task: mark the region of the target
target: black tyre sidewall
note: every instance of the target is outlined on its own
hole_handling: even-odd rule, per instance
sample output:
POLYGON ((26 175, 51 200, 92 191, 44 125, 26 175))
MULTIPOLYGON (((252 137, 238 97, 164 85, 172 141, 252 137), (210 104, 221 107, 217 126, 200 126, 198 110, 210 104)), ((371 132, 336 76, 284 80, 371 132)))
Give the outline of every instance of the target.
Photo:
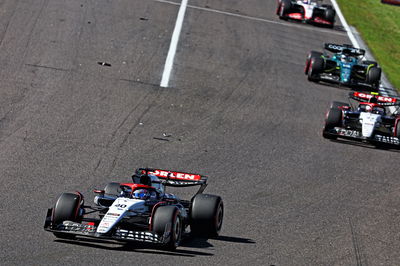
POLYGON ((335 18, 336 14, 336 11, 333 9, 326 9, 325 12, 325 19, 330 22, 333 23, 334 23, 335 18))
POLYGON ((377 67, 371 67, 368 72, 367 75, 367 82, 372 85, 379 83, 381 76, 381 69, 377 67))
POLYGON ((319 79, 318 75, 323 72, 324 66, 324 61, 322 58, 318 57, 312 57, 310 60, 310 64, 308 72, 308 79, 311 81, 318 81, 319 79))
POLYGON ((78 194, 72 193, 64 193, 62 194, 61 194, 56 203, 53 212, 53 217, 52 221, 54 225, 56 225, 60 224, 65 221, 72 221, 76 222, 79 221, 79 210, 81 198, 78 194))
POLYGON ((314 51, 312 51, 308 54, 305 67, 305 75, 307 75, 308 74, 311 61, 312 58, 322 57, 320 56, 324 55, 320 52, 314 51))
POLYGON ((336 107, 333 107, 329 109, 327 116, 325 120, 325 125, 324 130, 329 130, 341 125, 342 117, 342 110, 336 107))
POLYGON ((214 237, 218 236, 221 230, 223 222, 224 208, 223 202, 221 197, 213 195, 205 194, 199 194, 193 199, 190 213, 191 221, 191 232, 196 235, 199 235, 209 237, 214 237))
POLYGON ((165 230, 165 226, 169 223, 171 223, 171 231, 170 237, 166 243, 164 243, 164 247, 171 250, 176 249, 180 242, 182 234, 183 222, 181 218, 180 213, 178 208, 174 206, 162 206, 157 208, 152 218, 152 222, 153 230, 158 236, 163 236, 165 230), (177 226, 177 220, 180 223, 177 226), (177 228, 175 227, 180 226, 177 228))
POLYGON ((398 121, 396 125, 396 133, 395 137, 396 137, 400 139, 400 121, 398 121))

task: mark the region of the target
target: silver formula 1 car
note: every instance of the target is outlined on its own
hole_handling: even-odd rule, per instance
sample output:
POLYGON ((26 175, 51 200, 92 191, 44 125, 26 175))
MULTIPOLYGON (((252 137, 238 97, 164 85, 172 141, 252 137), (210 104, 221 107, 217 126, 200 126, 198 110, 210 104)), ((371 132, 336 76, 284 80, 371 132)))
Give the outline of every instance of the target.
POLYGON ((85 205, 83 196, 80 192, 70 193, 63 193, 57 200, 53 208, 48 209, 44 227, 46 231, 52 232, 57 238, 76 239, 80 237, 106 239, 127 242, 131 241, 153 243, 172 250, 178 246, 183 236, 191 234, 207 237, 213 237, 218 236, 222 226, 224 209, 221 197, 202 193, 207 185, 207 177, 202 175, 166 170, 139 168, 132 177, 133 183, 110 183, 102 190, 94 190, 97 195, 94 199, 95 206, 85 205), (184 200, 175 195, 166 193, 166 187, 190 187, 199 186, 197 193, 189 200, 184 200))

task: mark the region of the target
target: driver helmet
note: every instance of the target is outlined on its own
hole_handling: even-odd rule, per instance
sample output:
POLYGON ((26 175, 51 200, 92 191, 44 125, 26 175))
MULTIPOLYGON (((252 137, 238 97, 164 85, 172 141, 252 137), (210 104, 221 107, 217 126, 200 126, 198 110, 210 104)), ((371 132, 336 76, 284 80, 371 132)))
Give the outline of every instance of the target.
POLYGON ((303 0, 302 2, 305 4, 309 4, 310 1, 308 0, 303 0))
POLYGON ((140 199, 145 200, 149 198, 150 194, 148 190, 146 189, 138 189, 134 191, 132 195, 132 198, 136 199, 140 199))
POLYGON ((366 105, 365 108, 366 113, 367 112, 371 112, 372 111, 372 107, 370 105, 366 105))

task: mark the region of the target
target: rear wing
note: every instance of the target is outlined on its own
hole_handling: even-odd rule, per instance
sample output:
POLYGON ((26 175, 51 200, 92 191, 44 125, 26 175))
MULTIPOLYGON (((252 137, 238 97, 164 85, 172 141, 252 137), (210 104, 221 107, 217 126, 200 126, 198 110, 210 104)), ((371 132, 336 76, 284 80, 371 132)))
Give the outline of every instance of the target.
POLYGON ((333 53, 341 53, 349 55, 358 56, 364 56, 366 52, 364 49, 356 48, 351 45, 345 44, 342 45, 338 44, 329 43, 325 43, 324 45, 324 49, 329 51, 333 53))
POLYGON ((202 187, 201 190, 204 190, 207 185, 207 181, 208 177, 198 174, 183 172, 179 171, 167 170, 148 168, 137 168, 135 173, 132 177, 134 182, 137 183, 138 178, 145 176, 154 176, 161 180, 165 186, 182 187, 195 186, 199 185, 202 187))
POLYGON ((400 99, 398 98, 386 96, 381 96, 376 93, 370 93, 372 94, 360 92, 350 92, 349 94, 349 98, 353 99, 360 102, 370 102, 372 98, 375 98, 377 103, 380 105, 385 106, 400 106, 400 99))

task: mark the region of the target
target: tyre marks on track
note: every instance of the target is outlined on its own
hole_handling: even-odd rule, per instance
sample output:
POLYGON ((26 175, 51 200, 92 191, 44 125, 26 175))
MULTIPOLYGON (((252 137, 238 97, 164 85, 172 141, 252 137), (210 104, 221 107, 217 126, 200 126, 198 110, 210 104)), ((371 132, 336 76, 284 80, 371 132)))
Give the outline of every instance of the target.
POLYGON ((362 251, 362 246, 361 248, 359 237, 356 231, 356 229, 351 217, 349 217, 349 222, 352 239, 353 246, 356 263, 357 266, 364 266, 368 265, 366 261, 365 256, 362 251))

